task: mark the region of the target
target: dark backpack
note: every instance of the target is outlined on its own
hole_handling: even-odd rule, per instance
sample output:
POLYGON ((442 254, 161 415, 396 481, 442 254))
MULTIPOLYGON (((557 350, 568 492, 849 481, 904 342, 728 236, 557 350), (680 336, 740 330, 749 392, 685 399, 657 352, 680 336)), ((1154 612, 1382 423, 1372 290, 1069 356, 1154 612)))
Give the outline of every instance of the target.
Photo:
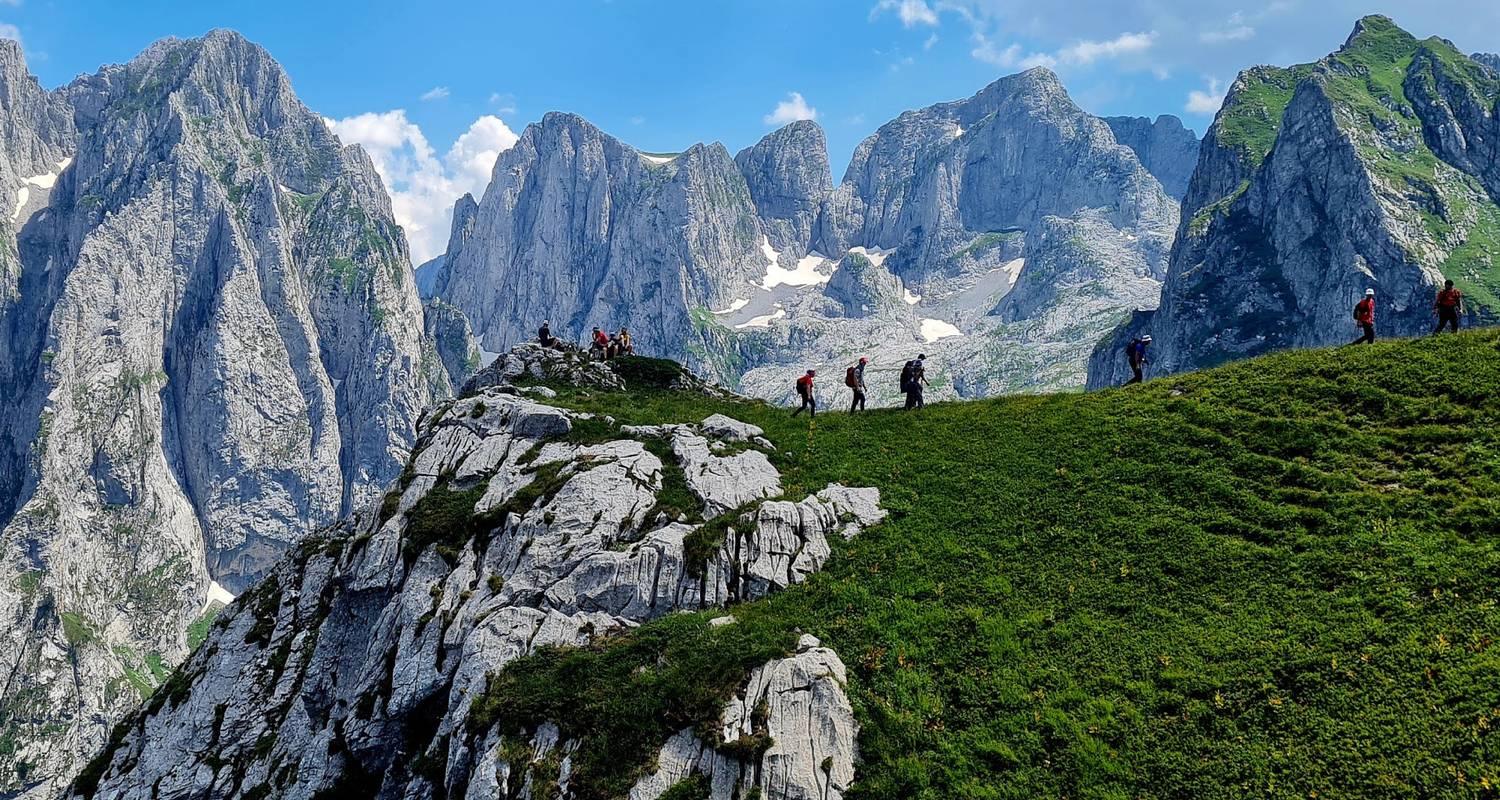
POLYGON ((845 382, 847 387, 854 388, 858 387, 859 383, 855 367, 852 366, 847 368, 846 373, 846 378, 845 382))
POLYGON ((916 360, 912 360, 905 363, 900 374, 900 388, 902 392, 909 392, 916 378, 918 366, 916 360))

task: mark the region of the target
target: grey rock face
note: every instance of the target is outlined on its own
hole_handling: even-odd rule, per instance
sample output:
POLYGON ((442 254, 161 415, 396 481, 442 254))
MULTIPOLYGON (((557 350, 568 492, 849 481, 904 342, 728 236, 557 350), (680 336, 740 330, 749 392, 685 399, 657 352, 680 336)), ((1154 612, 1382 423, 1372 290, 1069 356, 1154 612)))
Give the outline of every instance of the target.
POLYGON ((1476 53, 1471 56, 1476 62, 1500 74, 1500 54, 1482 53, 1476 53))
POLYGON ((643 155, 572 114, 551 113, 523 132, 518 143, 499 156, 489 188, 474 215, 472 235, 458 252, 450 252, 437 280, 436 294, 463 310, 486 348, 497 351, 530 339, 543 319, 551 320, 554 335, 577 342, 596 325, 610 331, 629 326, 640 351, 684 359, 694 309, 723 307, 766 273, 765 258, 759 253, 760 228, 745 180, 722 145, 698 145, 670 159, 643 155))
POLYGON ((722 754, 700 740, 691 728, 679 732, 661 748, 654 772, 638 780, 628 796, 633 800, 656 800, 693 773, 708 777, 710 799, 731 800, 759 790, 760 796, 811 800, 840 799, 853 781, 857 726, 843 688, 847 682, 844 663, 813 636, 803 635, 794 656, 769 662, 756 670, 746 683, 744 694, 729 703, 724 712, 722 728, 716 733, 722 741, 732 742, 758 735, 769 736, 772 742, 762 759, 760 771, 745 771, 737 759, 722 754), (764 708, 765 721, 757 722, 755 708, 764 708))
POLYGON ((1431 331, 1433 298, 1446 277, 1466 291, 1469 323, 1488 323, 1500 318, 1492 267, 1500 224, 1500 179, 1493 147, 1500 82, 1441 38, 1418 41, 1381 16, 1364 19, 1342 49, 1317 63, 1286 69, 1258 68, 1239 76, 1208 136, 1184 206, 1183 220, 1157 311, 1139 314, 1099 345, 1090 364, 1090 387, 1120 383, 1128 373, 1121 348, 1133 335, 1152 333, 1155 375, 1202 367, 1283 348, 1338 345, 1356 337, 1350 311, 1367 288, 1376 289, 1378 335, 1413 335, 1431 331), (1399 97, 1384 96, 1393 80, 1401 86, 1399 97))
POLYGON ((434 347, 450 384, 459 387, 482 366, 482 356, 467 319, 457 308, 437 298, 432 298, 423 305, 424 336, 434 347))
POLYGON ((10 163, 27 175, 60 171, 51 187, 20 208, 18 281, 4 311, 0 381, 11 400, 2 419, 5 474, 0 543, 0 619, 8 657, 0 669, 0 738, 15 747, 0 766, 0 791, 47 795, 187 651, 187 625, 205 611, 211 578, 234 593, 252 585, 298 539, 373 499, 401 469, 420 409, 449 388, 435 352, 425 340, 406 247, 383 188, 363 150, 342 147, 320 119, 295 98, 286 75, 265 51, 231 32, 216 31, 200 39, 160 41, 127 65, 107 67, 46 97, 16 74, 17 56, 0 43, 12 122, 6 144, 22 143, 10 163))
POLYGON ((885 314, 902 309, 904 288, 899 278, 875 264, 864 254, 850 252, 843 257, 824 291, 826 295, 839 303, 843 316, 857 318, 885 314))
POLYGON ((21 266, 16 237, 32 212, 45 205, 51 189, 73 155, 76 137, 72 110, 63 96, 43 90, 27 68, 19 41, 0 39, 0 308, 6 308, 18 298, 21 266))
POLYGON ((1183 198, 1197 162, 1200 142, 1196 134, 1184 126, 1178 117, 1171 115, 1161 115, 1154 121, 1144 117, 1104 117, 1117 142, 1133 150, 1145 168, 1157 178, 1168 195, 1179 200, 1183 198))
MULTIPOLYGON (((884 518, 877 491, 832 486, 797 503, 768 499, 732 523, 703 565, 690 565, 683 541, 696 527, 652 512, 666 465, 627 430, 604 444, 578 445, 563 440, 577 417, 491 385, 435 411, 426 418, 406 476, 381 503, 368 506, 323 537, 305 542, 267 579, 223 613, 206 642, 184 666, 182 686, 159 695, 123 728, 78 793, 103 798, 278 796, 303 799, 327 790, 419 798, 435 796, 496 797, 529 783, 545 760, 564 762, 577 747, 549 723, 529 732, 525 758, 501 745, 512 730, 471 730, 469 713, 491 675, 513 659, 546 645, 579 645, 663 615, 751 599, 800 581, 823 564, 831 536, 853 536, 884 518), (425 541, 418 524, 433 502, 454 503, 455 491, 477 500, 474 534, 442 542, 425 541), (557 476, 532 506, 508 504, 544 474, 557 476)), ((760 783, 765 798, 813 797, 813 791, 842 791, 852 779, 855 733, 838 655, 807 640, 794 653, 747 674, 744 692, 726 708, 721 724, 730 742, 765 725, 778 732, 775 746, 750 765, 699 748, 694 763, 722 765, 726 773, 779 777, 760 783), (749 714, 766 697, 769 715, 749 714)), ((750 434, 751 427, 726 417, 643 432, 720 442, 750 434)), ((643 788, 665 781, 642 766, 643 788)))
POLYGON ((896 274, 918 289, 965 266, 952 256, 968 248, 966 255, 980 262, 995 242, 977 240, 984 235, 1031 228, 1048 216, 1069 217, 1082 208, 1107 209, 1111 224, 1120 229, 1145 228, 1168 240, 1175 221, 1175 206, 1130 150, 1117 144, 1106 123, 1079 110, 1052 72, 1039 68, 996 81, 972 98, 906 113, 884 126, 858 147, 841 186, 824 217, 820 247, 824 253, 844 252, 850 245, 896 249, 888 264, 896 274))
POLYGON ((826 139, 820 126, 809 119, 786 125, 735 156, 735 162, 745 179, 753 202, 770 243, 786 262, 795 262, 811 249, 813 232, 820 206, 832 189, 832 178, 828 161, 826 139))

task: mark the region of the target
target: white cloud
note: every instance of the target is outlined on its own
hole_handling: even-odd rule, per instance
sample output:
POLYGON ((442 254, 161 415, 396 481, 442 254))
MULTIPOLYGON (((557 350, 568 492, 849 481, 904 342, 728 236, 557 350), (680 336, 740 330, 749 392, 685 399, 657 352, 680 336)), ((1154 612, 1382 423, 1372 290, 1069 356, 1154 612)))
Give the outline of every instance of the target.
POLYGON ((939 22, 937 14, 925 0, 881 0, 872 10, 870 14, 872 20, 885 12, 894 11, 900 19, 904 27, 912 28, 918 25, 937 26, 939 22))
POLYGON ((1057 53, 1056 58, 1059 63, 1085 65, 1091 64, 1100 59, 1110 59, 1143 53, 1150 49, 1154 44, 1157 34, 1153 31, 1138 33, 1124 33, 1111 40, 1105 41, 1082 41, 1064 48, 1057 53))
POLYGON ((762 120, 769 125, 781 125, 800 120, 814 120, 817 116, 816 109, 808 105, 801 93, 797 92, 789 92, 787 100, 779 102, 772 113, 766 115, 762 120))
POLYGON ((1211 44, 1232 41, 1243 41, 1253 38, 1256 32, 1255 28, 1245 25, 1219 30, 1203 31, 1199 36, 1200 41, 1211 44))
MULTIPOLYGON (((20 30, 16 25, 7 23, 0 23, 0 39, 9 39, 24 45, 20 30)), ((0 0, 0 2, 8 2, 8 0, 0 0)))
POLYGON ((1225 94, 1218 79, 1209 79, 1207 90, 1191 90, 1184 108, 1188 112, 1196 114, 1216 114, 1222 105, 1225 94))
POLYGON ((1246 23, 1244 12, 1236 11, 1229 16, 1225 25, 1216 29, 1206 30, 1199 34, 1199 40, 1204 43, 1213 44, 1231 41, 1242 41, 1254 38, 1257 29, 1246 23))
POLYGON ((977 59, 1003 68, 1024 67, 1088 66, 1098 61, 1142 54, 1153 47, 1157 36, 1156 32, 1124 33, 1111 40, 1100 41, 1084 40, 1064 47, 1052 53, 1038 52, 1024 53, 1019 44, 1013 43, 1002 49, 977 29, 972 35, 977 46, 970 53, 977 59))
POLYGON ((930 50, 939 41, 939 37, 937 33, 933 33, 929 37, 923 44, 923 50, 930 50))
POLYGON ((511 115, 516 113, 516 100, 514 95, 508 93, 492 92, 488 100, 490 105, 494 107, 497 114, 506 115, 511 115))
POLYGON ((449 88, 445 86, 436 86, 421 95, 420 99, 423 101, 433 101, 447 98, 450 94, 449 88))
POLYGON ((515 143, 518 137, 495 115, 479 117, 440 159, 418 125, 409 121, 403 108, 383 113, 367 113, 327 122, 344 143, 360 143, 369 154, 391 197, 395 220, 404 228, 416 265, 442 253, 446 248, 453 202, 465 192, 480 196, 487 184, 497 155, 515 143))

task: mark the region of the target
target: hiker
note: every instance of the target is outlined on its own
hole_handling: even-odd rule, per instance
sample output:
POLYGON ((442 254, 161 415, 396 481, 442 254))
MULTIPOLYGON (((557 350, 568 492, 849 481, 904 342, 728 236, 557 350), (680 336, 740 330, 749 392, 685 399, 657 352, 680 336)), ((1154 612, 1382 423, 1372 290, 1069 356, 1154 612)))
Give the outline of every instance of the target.
POLYGON ((797 416, 805 409, 809 411, 811 418, 816 416, 816 401, 813 389, 813 382, 817 371, 811 369, 796 381, 796 390, 801 400, 801 405, 794 412, 792 416, 797 416))
POLYGON ((550 321, 544 321, 538 333, 538 339, 541 346, 545 348, 552 348, 556 345, 556 340, 552 335, 550 329, 550 321))
POLYGON ((1349 345, 1355 345, 1365 343, 1374 343, 1375 339, 1374 323, 1375 319, 1375 291, 1372 287, 1365 290, 1365 296, 1354 308, 1353 317, 1363 333, 1349 345))
POLYGON ((927 383, 925 376, 925 354, 919 354, 918 358, 907 362, 903 367, 900 380, 901 390, 906 396, 905 410, 925 407, 925 401, 923 397, 923 385, 927 383))
POLYGON ((619 349, 619 353, 625 355, 634 355, 633 345, 627 328, 622 326, 618 335, 619 349))
POLYGON ((866 396, 866 388, 864 378, 864 372, 868 359, 862 356, 856 365, 848 367, 846 371, 846 385, 852 390, 853 396, 850 408, 850 413, 865 410, 866 396))
POLYGON ((1438 317, 1437 325, 1431 334, 1436 335, 1449 325, 1454 333, 1459 332, 1459 317, 1462 312, 1462 292, 1456 288, 1453 280, 1446 280, 1444 289, 1438 292, 1434 305, 1434 309, 1438 317))
POLYGON ((607 360, 607 356, 608 336, 598 327, 594 327, 591 336, 592 341, 591 348, 591 355, 597 353, 600 360, 607 360))
POLYGON ((609 334, 606 347, 606 359, 612 359, 620 355, 621 347, 619 339, 617 334, 609 334))
POLYGON ((1152 337, 1149 334, 1132 339, 1127 345, 1126 349, 1128 361, 1134 375, 1125 385, 1137 384, 1143 381, 1143 368, 1147 361, 1146 355, 1148 346, 1152 343, 1152 337))

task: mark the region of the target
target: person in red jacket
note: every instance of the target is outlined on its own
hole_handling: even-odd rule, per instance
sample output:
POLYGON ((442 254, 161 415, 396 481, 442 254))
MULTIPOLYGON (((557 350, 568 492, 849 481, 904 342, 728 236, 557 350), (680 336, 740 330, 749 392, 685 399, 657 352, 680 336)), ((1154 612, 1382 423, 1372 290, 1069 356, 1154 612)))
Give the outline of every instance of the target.
POLYGON ((1356 306, 1353 313, 1354 319, 1362 331, 1361 335, 1353 341, 1351 345, 1366 343, 1373 343, 1375 339, 1374 325, 1375 321, 1375 290, 1371 288, 1366 290, 1364 298, 1356 306))
POLYGON ((1459 317, 1462 312, 1462 292, 1456 288, 1453 280, 1446 280, 1444 289, 1438 292, 1434 305, 1434 310, 1438 317, 1437 327, 1432 331, 1433 335, 1440 333, 1445 327, 1450 325, 1453 332, 1457 333, 1459 329, 1459 317))
POLYGON ((797 416, 804 410, 809 410, 811 418, 816 416, 816 401, 813 390, 813 382, 816 374, 815 370, 810 370, 796 381, 796 390, 801 400, 801 404, 792 416, 797 416))

